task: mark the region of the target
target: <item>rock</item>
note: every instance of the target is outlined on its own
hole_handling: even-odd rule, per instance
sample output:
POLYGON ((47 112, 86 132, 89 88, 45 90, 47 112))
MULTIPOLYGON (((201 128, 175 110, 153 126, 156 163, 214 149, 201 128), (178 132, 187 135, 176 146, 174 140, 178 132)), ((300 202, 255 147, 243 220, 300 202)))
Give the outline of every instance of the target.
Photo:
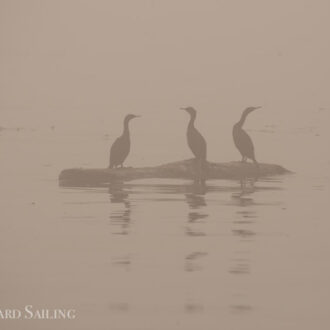
MULTIPOLYGON (((95 187, 102 186, 107 186, 115 181, 129 181, 137 179, 152 178, 168 178, 191 179, 195 179, 196 175, 196 165, 194 159, 190 159, 152 167, 107 169, 90 169, 78 168, 66 169, 61 172, 59 176, 59 182, 60 186, 91 186, 95 187)), ((207 167, 206 176, 206 180, 219 179, 242 179, 250 177, 265 177, 292 173, 280 165, 268 164, 259 164, 259 172, 253 163, 230 162, 226 163, 217 163, 209 162, 207 167)))

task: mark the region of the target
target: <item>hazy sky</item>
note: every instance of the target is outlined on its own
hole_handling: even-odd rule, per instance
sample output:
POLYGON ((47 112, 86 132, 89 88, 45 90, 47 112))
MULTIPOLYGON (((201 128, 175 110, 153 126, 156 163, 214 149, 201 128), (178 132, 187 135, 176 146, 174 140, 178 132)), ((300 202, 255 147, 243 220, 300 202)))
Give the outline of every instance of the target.
POLYGON ((210 114, 220 113, 231 122, 244 107, 250 105, 263 105, 268 111, 285 114, 292 120, 297 113, 306 114, 312 109, 329 106, 330 64, 330 2, 325 0, 279 0, 275 1, 257 0, 224 1, 218 0, 129 0, 90 1, 80 0, 0 0, 0 121, 5 125, 66 119, 73 121, 78 117, 84 120, 118 113, 137 112, 143 114, 168 113, 183 105, 192 105, 210 114))

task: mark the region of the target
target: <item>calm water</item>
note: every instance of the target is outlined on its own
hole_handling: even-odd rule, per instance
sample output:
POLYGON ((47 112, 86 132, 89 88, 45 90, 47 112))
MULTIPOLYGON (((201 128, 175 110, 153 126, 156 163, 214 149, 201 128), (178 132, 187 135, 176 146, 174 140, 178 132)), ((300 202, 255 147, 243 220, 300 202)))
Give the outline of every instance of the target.
MULTIPOLYGON (((72 321, 2 321, 5 329, 128 329, 133 330, 208 329, 294 330, 328 329, 330 324, 329 309, 330 290, 329 285, 330 270, 329 263, 329 158, 325 153, 327 141, 322 135, 307 127, 298 127, 285 131, 267 130, 253 133, 255 138, 261 138, 277 146, 274 159, 296 173, 291 175, 264 179, 255 183, 247 182, 244 190, 238 181, 209 181, 205 190, 195 186, 190 181, 170 180, 140 180, 106 188, 60 188, 56 179, 61 169, 75 166, 101 167, 106 164, 108 147, 114 137, 92 131, 72 133, 55 128, 8 130, 2 131, 0 136, 1 152, 0 161, 1 187, 0 258, 1 262, 0 285, 1 306, 18 308, 30 303, 37 308, 73 308, 77 310, 77 319, 72 321), (289 149, 299 141, 299 149, 289 149)), ((132 153, 132 163, 145 165, 149 162, 132 153)), ((164 148, 161 162, 167 158, 167 152, 164 148)), ((181 158, 179 149, 173 161, 181 158)))

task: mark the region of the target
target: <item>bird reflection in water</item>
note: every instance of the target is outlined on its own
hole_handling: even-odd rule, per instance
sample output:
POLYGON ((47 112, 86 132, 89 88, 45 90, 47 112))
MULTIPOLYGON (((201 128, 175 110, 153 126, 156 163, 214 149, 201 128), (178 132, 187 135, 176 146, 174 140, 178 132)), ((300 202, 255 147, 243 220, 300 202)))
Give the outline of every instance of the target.
MULTIPOLYGON (((208 188, 203 182, 199 183, 195 181, 192 185, 188 186, 185 195, 187 204, 189 208, 187 219, 186 234, 187 236, 196 238, 206 236, 206 235, 201 229, 201 225, 203 228, 204 221, 209 215, 200 211, 207 207, 207 204, 205 198, 208 188)), ((203 260, 207 257, 208 253, 197 248, 199 240, 197 242, 195 248, 188 252, 184 260, 184 271, 188 273, 199 271, 203 271, 203 260)), ((194 291, 188 292, 187 300, 184 306, 185 313, 189 314, 204 313, 204 306, 195 295, 194 291)))
POLYGON ((115 209, 110 215, 110 219, 111 223, 116 229, 112 234, 123 235, 127 235, 129 232, 129 228, 131 220, 131 204, 128 198, 129 196, 128 192, 124 188, 124 184, 121 182, 114 182, 109 185, 109 191, 108 189, 111 204, 123 204, 124 208, 120 210, 115 209))
MULTIPOLYGON (((203 182, 199 183, 195 181, 192 185, 187 186, 186 192, 185 194, 186 202, 189 208, 187 218, 186 235, 190 237, 197 237, 195 238, 206 236, 205 232, 202 229, 205 223, 205 219, 210 215, 201 211, 207 207, 207 203, 205 198, 208 188, 203 182)), ((184 261, 184 271, 189 273, 199 271, 203 271, 203 260, 207 257, 208 253, 198 248, 194 248, 186 254, 184 261)), ((195 314, 204 312, 204 305, 200 302, 198 300, 193 291, 188 293, 187 301, 184 306, 184 309, 187 314, 195 314)), ((198 241, 197 243, 196 247, 198 246, 198 241)))
MULTIPOLYGON (((112 182, 109 186, 108 190, 109 194, 110 203, 113 204, 114 208, 110 215, 110 222, 113 228, 112 235, 128 235, 131 219, 131 203, 128 199, 129 195, 128 191, 124 189, 125 187, 123 182, 112 182), (114 206, 123 204, 123 209, 118 209, 114 206)), ((129 271, 131 266, 131 256, 128 254, 124 254, 113 257, 112 264, 126 271, 129 271)))
POLYGON ((209 254, 205 252, 195 251, 197 252, 192 252, 187 255, 185 259, 185 265, 184 267, 186 272, 190 272, 199 271, 203 269, 201 263, 202 259, 209 254))
POLYGON ((251 178, 246 177, 242 177, 239 181, 240 185, 240 191, 237 193, 233 193, 232 195, 232 199, 234 203, 239 205, 240 206, 245 206, 253 204, 253 200, 251 197, 247 197, 247 196, 252 194, 256 191, 255 184, 257 180, 257 177, 251 178))
POLYGON ((255 211, 250 209, 255 203, 251 196, 255 191, 256 189, 254 185, 255 181, 254 179, 244 178, 240 178, 240 193, 232 193, 232 200, 234 201, 234 205, 241 207, 248 207, 243 210, 239 210, 236 212, 238 219, 232 220, 235 227, 232 231, 233 235, 240 237, 240 239, 247 241, 252 239, 255 234, 255 232, 251 230, 244 227, 246 225, 254 223, 256 218, 255 211))
MULTIPOLYGON (((192 237, 201 237, 207 235, 200 229, 204 222, 203 219, 205 219, 210 215, 203 213, 199 211, 207 206, 205 195, 207 191, 207 186, 203 184, 199 184, 195 182, 195 183, 187 187, 187 191, 185 195, 187 204, 189 208, 188 216, 187 217, 188 223, 186 227, 186 235, 192 237)), ((185 258, 184 264, 184 268, 186 272, 199 271, 203 269, 201 264, 202 260, 207 254, 206 252, 193 250, 189 252, 185 258)))
MULTIPOLYGON (((247 276, 251 273, 250 246, 245 244, 248 242, 253 242, 256 234, 251 227, 254 223, 257 217, 254 209, 255 203, 252 194, 256 191, 255 184, 258 178, 251 178, 243 177, 239 179, 240 191, 232 194, 232 202, 239 208, 236 212, 237 215, 233 221, 232 235, 238 239, 234 253, 234 255, 231 259, 231 265, 228 271, 232 276, 247 276)), ((233 295, 235 303, 229 306, 232 311, 236 314, 240 314, 244 312, 249 312, 253 310, 253 308, 248 301, 248 292, 234 289, 233 295)))
MULTIPOLYGON (((195 182, 190 186, 188 186, 188 190, 185 195, 187 204, 188 204, 190 210, 188 213, 188 223, 192 224, 193 223, 201 222, 201 220, 207 218, 209 214, 202 213, 197 210, 207 206, 204 195, 206 194, 207 190, 207 185, 201 184, 195 182)), ((193 230, 188 226, 186 231, 187 235, 194 236, 199 236, 197 235, 203 236, 204 234, 193 230)))
POLYGON ((203 184, 199 184, 195 182, 191 185, 187 187, 185 196, 186 198, 187 203, 190 209, 199 209, 199 208, 207 206, 204 195, 207 193, 207 186, 203 184))
POLYGON ((194 181, 194 185, 187 186, 187 191, 185 195, 187 204, 188 204, 190 210, 188 213, 188 222, 191 223, 200 222, 202 218, 203 219, 208 217, 208 214, 202 213, 197 210, 204 208, 208 205, 207 204, 205 200, 205 195, 207 192, 207 186, 203 184, 199 184, 195 182, 194 181))

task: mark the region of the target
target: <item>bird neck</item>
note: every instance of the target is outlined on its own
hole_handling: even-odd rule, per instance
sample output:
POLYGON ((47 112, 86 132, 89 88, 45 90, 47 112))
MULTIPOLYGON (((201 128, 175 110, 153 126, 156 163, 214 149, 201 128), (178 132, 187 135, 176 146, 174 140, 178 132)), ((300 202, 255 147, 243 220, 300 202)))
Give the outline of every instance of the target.
POLYGON ((124 121, 123 130, 123 135, 125 136, 129 136, 129 121, 127 120, 124 121))
POLYGON ((196 118, 196 114, 191 114, 190 119, 188 126, 189 127, 194 127, 194 123, 196 118))
POLYGON ((242 127, 244 125, 247 115, 246 113, 243 113, 239 122, 238 121, 236 125, 239 127, 242 127))

